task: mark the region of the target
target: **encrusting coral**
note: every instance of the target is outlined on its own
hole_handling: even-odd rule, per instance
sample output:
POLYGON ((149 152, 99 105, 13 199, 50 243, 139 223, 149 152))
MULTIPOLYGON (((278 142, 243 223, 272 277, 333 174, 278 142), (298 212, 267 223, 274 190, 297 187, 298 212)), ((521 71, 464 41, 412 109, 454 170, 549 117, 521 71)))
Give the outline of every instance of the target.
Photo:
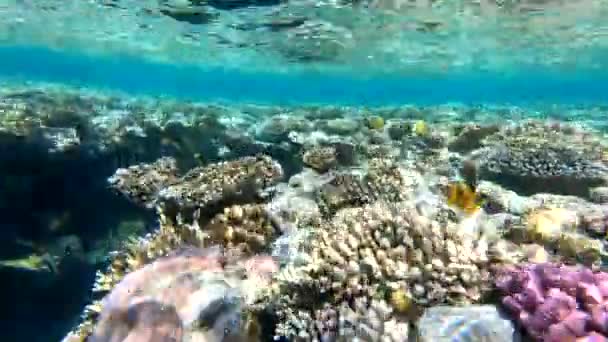
POLYGON ((529 242, 536 242, 558 251, 561 257, 589 265, 600 262, 602 257, 606 254, 602 242, 584 234, 581 228, 580 216, 574 211, 558 207, 556 208, 544 208, 531 211, 524 219, 524 231, 525 239, 529 242))
POLYGON ((282 167, 268 156, 260 155, 255 157, 244 157, 236 160, 217 163, 192 169, 180 178, 177 174, 176 162, 170 158, 162 158, 154 163, 134 166, 124 169, 119 169, 109 180, 110 185, 122 194, 137 203, 150 207, 154 205, 166 216, 175 221, 178 214, 184 214, 191 217, 195 210, 199 210, 203 218, 208 218, 221 211, 225 205, 255 201, 261 190, 274 184, 283 176, 282 167))
POLYGON ((498 271, 497 286, 503 295, 502 303, 513 317, 521 324, 529 335, 536 340, 549 342, 568 341, 605 341, 608 335, 608 313, 606 307, 608 292, 608 274, 601 272, 594 272, 587 268, 579 266, 568 266, 544 263, 546 264, 532 264, 506 267, 498 271))
POLYGON ((112 188, 137 204, 149 208, 153 208, 156 200, 156 196, 160 190, 177 181, 178 177, 178 170, 175 159, 167 157, 163 157, 150 164, 140 164, 117 170, 113 176, 108 179, 108 182, 112 188))

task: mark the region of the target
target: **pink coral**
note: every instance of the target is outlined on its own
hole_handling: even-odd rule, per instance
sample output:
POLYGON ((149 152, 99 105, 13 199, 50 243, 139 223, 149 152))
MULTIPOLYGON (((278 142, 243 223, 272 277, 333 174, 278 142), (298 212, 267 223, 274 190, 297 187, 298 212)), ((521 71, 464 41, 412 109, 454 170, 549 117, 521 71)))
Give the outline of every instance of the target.
POLYGON ((588 268, 546 263, 504 267, 497 275, 496 285, 503 295, 502 302, 507 310, 521 325, 532 339, 548 342, 571 341, 604 341, 608 332, 608 274, 600 272, 595 273, 588 268))
MULTIPOLYGON (((277 269, 276 264, 272 258, 261 256, 245 260, 233 260, 229 265, 220 249, 185 249, 159 259, 141 269, 128 274, 104 299, 102 303, 103 309, 90 340, 94 342, 179 342, 183 340, 198 340, 213 341, 215 332, 223 335, 227 329, 224 325, 215 327, 221 322, 233 322, 235 317, 239 317, 242 293, 239 287, 244 275, 248 278, 266 278, 277 269), (200 338, 200 333, 189 328, 203 324, 211 332, 200 338)), ((237 335, 239 329, 230 327, 237 335)))

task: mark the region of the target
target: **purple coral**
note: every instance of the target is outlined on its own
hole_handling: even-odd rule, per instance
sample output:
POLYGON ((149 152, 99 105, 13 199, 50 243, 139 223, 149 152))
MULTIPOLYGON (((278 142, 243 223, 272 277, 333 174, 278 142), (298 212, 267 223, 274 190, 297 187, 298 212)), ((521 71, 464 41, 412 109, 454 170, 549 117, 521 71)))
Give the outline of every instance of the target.
POLYGON ((573 341, 608 341, 608 282, 608 273, 594 272, 587 268, 576 266, 566 266, 558 264, 545 263, 505 267, 499 271, 496 283, 497 287, 503 294, 502 303, 508 312, 516 319, 532 338, 536 340, 550 342, 573 341))

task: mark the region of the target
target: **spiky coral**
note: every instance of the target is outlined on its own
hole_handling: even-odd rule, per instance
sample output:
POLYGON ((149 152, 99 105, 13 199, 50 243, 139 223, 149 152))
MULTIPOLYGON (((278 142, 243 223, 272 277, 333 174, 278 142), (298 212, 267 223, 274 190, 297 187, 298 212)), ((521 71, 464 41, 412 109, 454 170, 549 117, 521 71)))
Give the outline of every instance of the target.
MULTIPOLYGON (((293 337, 302 335, 320 337, 327 333, 336 335, 340 333, 335 325, 330 332, 319 331, 318 327, 328 325, 321 322, 301 327, 302 322, 297 322, 298 317, 315 317, 318 303, 328 303, 334 308, 351 304, 356 300, 371 301, 387 301, 397 306, 384 305, 388 308, 381 321, 389 321, 396 317, 392 311, 402 311, 401 301, 393 301, 396 292, 408 298, 419 307, 443 303, 472 303, 480 300, 488 282, 486 245, 482 243, 478 245, 470 238, 457 232, 452 224, 439 222, 422 216, 413 205, 406 202, 392 203, 379 202, 360 208, 344 209, 338 212, 334 219, 320 228, 316 236, 309 241, 304 248, 308 253, 308 261, 304 266, 288 267, 277 276, 280 294, 275 297, 278 312, 283 318, 278 333, 293 337)), ((375 336, 384 336, 380 329, 375 336)))

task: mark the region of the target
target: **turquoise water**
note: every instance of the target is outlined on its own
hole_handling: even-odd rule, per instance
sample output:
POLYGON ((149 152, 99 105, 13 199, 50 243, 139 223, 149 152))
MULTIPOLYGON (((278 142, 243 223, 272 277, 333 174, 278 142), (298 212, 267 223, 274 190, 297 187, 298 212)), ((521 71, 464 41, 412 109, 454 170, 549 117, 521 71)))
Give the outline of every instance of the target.
MULTIPOLYGON (((344 226, 371 230, 363 244, 372 244, 381 228, 393 238, 397 229, 375 226, 380 216, 402 231, 427 220, 468 230, 496 228, 497 245, 518 251, 517 261, 545 255, 561 262, 582 261, 555 247, 556 241, 597 258, 584 265, 608 269, 608 130, 608 0, 545 1, 393 0, 0 0, 0 234, 0 342, 55 342, 72 332, 84 338, 99 318, 85 307, 106 295, 115 284, 92 295, 96 272, 105 272, 114 256, 123 265, 127 239, 172 233, 170 220, 159 222, 158 210, 163 210, 161 192, 177 184, 176 197, 190 198, 192 187, 200 190, 195 208, 173 203, 169 206, 188 228, 225 231, 220 243, 245 230, 246 243, 266 243, 261 250, 294 267, 284 251, 303 241, 289 229, 327 230, 342 254, 344 226), (580 232, 552 236, 532 247, 507 230, 534 226, 533 236, 548 237, 540 227, 523 224, 547 203, 571 208, 580 232), (265 165, 255 182, 240 180, 235 170, 258 176, 260 159, 252 155, 268 157, 268 164, 282 167, 284 180, 276 169, 265 165), (469 206, 452 203, 448 190, 471 190, 469 206), (192 183, 182 172, 195 168, 212 185, 192 183), (171 158, 178 167, 157 173, 161 156, 171 158), (243 218, 243 206, 265 206, 243 218), (226 160, 237 161, 233 170, 222 169, 228 164, 214 164, 226 160), (208 217, 189 219, 194 208, 208 217), (396 204, 390 211, 374 204, 396 204), (269 189, 251 189, 262 185, 278 185, 269 189), (125 183, 108 181, 125 176, 125 183)), ((493 280, 481 284, 441 273, 446 255, 402 254, 405 242, 430 241, 431 225, 416 229, 416 237, 392 242, 385 236, 373 248, 396 248, 374 255, 378 260, 392 258, 412 269, 408 277, 360 278, 370 282, 369 292, 333 287, 346 276, 342 269, 371 270, 368 258, 343 266, 333 259, 318 285, 338 296, 309 296, 308 287, 284 287, 304 301, 297 314, 319 317, 295 323, 293 316, 263 327, 266 342, 272 334, 285 340, 298 329, 332 342, 339 304, 355 310, 355 298, 381 300, 400 312, 417 295, 421 305, 449 302, 436 285, 446 279, 473 297, 493 280), (410 283, 423 269, 439 282, 410 283), (420 255, 433 263, 413 260, 420 255)), ((513 321, 492 313, 500 304, 490 295, 486 307, 470 314, 488 313, 489 319, 453 317, 450 340, 499 329, 508 342, 513 321)), ((373 326, 382 314, 368 313, 346 323, 385 337, 405 326, 417 334, 411 315, 385 315, 398 329, 373 326)), ((489 254, 484 254, 472 269, 485 270, 489 254)), ((221 312, 216 307, 209 316, 233 317, 237 311, 221 312)), ((431 315, 425 331, 442 331, 431 315)), ((425 243, 413 251, 439 254, 425 243)), ((331 249, 313 235, 308 242, 331 249)), ((191 291, 183 279, 170 284, 191 291)), ((480 231, 463 251, 482 239, 480 231)), ((276 310, 290 311, 280 299, 276 310)), ((140 247, 158 250, 143 239, 140 247)), ((358 258, 371 249, 341 259, 358 258)), ((171 246, 179 256, 183 246, 171 246)), ((201 326, 189 326, 195 335, 201 326)))
POLYGON ((160 95, 171 97, 204 101, 224 100, 229 101, 281 104, 298 104, 309 103, 377 106, 407 104, 439 104, 449 102, 471 103, 542 104, 606 103, 608 96, 605 86, 608 81, 608 70, 601 71, 585 69, 585 64, 574 70, 556 70, 541 66, 515 69, 498 72, 460 71, 453 73, 446 72, 433 75, 399 75, 383 74, 360 77, 354 72, 350 74, 334 72, 254 73, 231 68, 229 62, 226 68, 205 68, 200 66, 151 62, 130 56, 92 56, 73 52, 57 51, 42 47, 12 46, 0 46, 0 78, 66 83, 78 86, 106 88, 137 94, 160 95))

